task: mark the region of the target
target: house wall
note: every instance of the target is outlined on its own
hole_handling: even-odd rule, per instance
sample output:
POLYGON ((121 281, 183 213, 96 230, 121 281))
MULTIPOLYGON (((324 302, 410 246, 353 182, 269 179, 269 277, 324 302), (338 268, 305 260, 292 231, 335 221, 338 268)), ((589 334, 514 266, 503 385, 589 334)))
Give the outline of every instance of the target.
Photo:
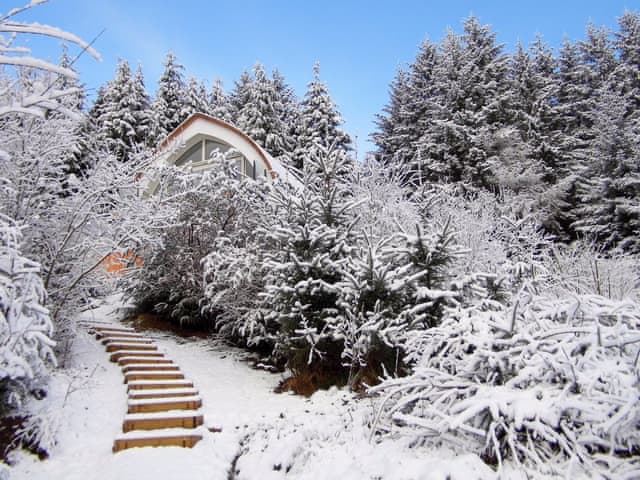
POLYGON ((268 164, 264 153, 255 146, 248 138, 227 127, 218 124, 204 118, 197 117, 170 139, 170 144, 165 147, 168 153, 160 157, 159 161, 170 163, 175 163, 190 147, 206 138, 213 139, 229 145, 247 159, 252 166, 255 165, 256 176, 265 176, 269 177, 268 173, 271 169, 271 165, 268 164))

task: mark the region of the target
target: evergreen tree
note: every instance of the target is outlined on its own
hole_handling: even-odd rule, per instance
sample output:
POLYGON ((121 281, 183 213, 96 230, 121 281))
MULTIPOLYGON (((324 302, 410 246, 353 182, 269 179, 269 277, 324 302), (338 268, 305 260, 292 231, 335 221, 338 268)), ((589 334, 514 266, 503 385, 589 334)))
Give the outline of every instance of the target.
POLYGON ((169 51, 164 64, 164 71, 158 82, 158 88, 155 99, 152 106, 156 128, 156 133, 155 137, 160 141, 186 119, 189 113, 186 100, 185 85, 183 74, 184 67, 178 63, 176 57, 169 51))
POLYGON ((576 209, 577 219, 572 227, 605 248, 620 248, 625 251, 636 253, 640 252, 640 162, 640 139, 633 123, 626 114, 628 107, 624 97, 618 89, 611 87, 604 87, 600 94, 601 108, 594 114, 594 129, 596 135, 590 147, 591 157, 594 161, 588 174, 578 186, 578 195, 580 202, 576 209))
POLYGON ((224 91, 221 79, 216 79, 213 83, 209 97, 209 103, 208 112, 215 118, 217 118, 226 122, 232 122, 231 109, 229 99, 224 91))
POLYGON ((351 143, 348 134, 340 129, 343 122, 334 102, 329 95, 327 85, 320 80, 320 66, 318 62, 314 66, 314 79, 309 84, 304 98, 301 102, 302 110, 300 121, 301 123, 297 147, 292 159, 292 166, 302 170, 305 159, 316 146, 343 152, 349 151, 351 143))
POLYGON ((242 130, 274 157, 281 156, 285 151, 285 126, 281 118, 283 106, 273 82, 267 77, 264 66, 258 63, 253 70, 253 80, 245 93, 247 99, 238 113, 236 124, 242 130))
POLYGON ((245 70, 237 81, 234 82, 234 88, 229 97, 229 106, 230 114, 234 124, 238 125, 239 114, 246 104, 250 101, 249 97, 252 86, 253 80, 249 72, 245 70))
POLYGON ((127 161, 130 154, 142 146, 151 144, 151 115, 148 96, 144 87, 142 72, 140 67, 134 76, 127 61, 121 60, 118 65, 115 78, 107 84, 99 94, 97 101, 92 110, 98 129, 98 135, 104 142, 108 150, 112 152, 120 161, 127 161))
POLYGON ((286 83, 285 79, 276 68, 272 74, 272 80, 279 106, 278 116, 283 126, 283 143, 282 150, 275 155, 275 156, 288 165, 298 143, 298 138, 300 130, 300 120, 301 112, 298 100, 292 87, 286 83))
MULTIPOLYGON (((74 177, 82 177, 91 165, 89 149, 91 130, 89 117, 83 113, 86 97, 84 86, 79 83, 77 79, 71 77, 59 76, 55 81, 55 86, 61 90, 73 92, 61 98, 60 102, 65 111, 52 111, 51 117, 61 118, 66 115, 73 114, 80 119, 74 127, 74 142, 66 153, 65 164, 65 173, 68 177, 68 188, 75 182, 74 177)), ((72 60, 69 56, 67 46, 63 44, 63 49, 59 65, 71 71, 75 71, 72 60)))
POLYGON ((276 325, 279 332, 275 351, 287 359, 289 367, 297 374, 307 371, 322 372, 340 376, 343 341, 333 333, 338 320, 337 302, 346 259, 353 247, 348 210, 352 206, 346 195, 347 188, 340 174, 349 161, 344 151, 319 148, 308 157, 304 170, 304 189, 294 192, 287 189, 285 185, 276 186, 272 204, 278 212, 275 225, 267 225, 265 229, 267 288, 264 304, 267 308, 265 320, 276 325))
POLYGON ((383 110, 383 114, 377 114, 375 122, 377 130, 370 136, 377 147, 377 155, 381 162, 388 164, 393 163, 407 164, 413 153, 411 137, 407 132, 413 127, 407 116, 409 104, 409 81, 407 72, 399 68, 390 87, 390 100, 383 110))
POLYGON ((210 114, 210 99, 205 85, 193 77, 190 77, 185 94, 185 106, 184 111, 187 118, 194 113, 210 114))
POLYGON ((508 109, 510 101, 507 81, 508 57, 502 54, 502 46, 495 43, 495 34, 491 32, 488 26, 481 26, 475 17, 471 17, 464 22, 464 34, 459 37, 452 32, 448 33, 442 44, 440 58, 435 67, 436 94, 434 99, 433 114, 426 117, 427 125, 418 143, 421 155, 422 176, 437 181, 451 181, 489 188, 495 183, 494 171, 500 163, 501 131, 507 123, 510 113, 508 109))

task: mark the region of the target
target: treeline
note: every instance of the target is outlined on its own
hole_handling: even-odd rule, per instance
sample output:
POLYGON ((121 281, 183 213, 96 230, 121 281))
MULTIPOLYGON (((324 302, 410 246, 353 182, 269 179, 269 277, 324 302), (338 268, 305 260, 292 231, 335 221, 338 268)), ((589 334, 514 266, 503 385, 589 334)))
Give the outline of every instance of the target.
POLYGON ((314 75, 303 98, 299 99, 277 68, 269 75, 262 64, 257 63, 250 72, 244 71, 230 92, 225 92, 221 80, 216 80, 209 89, 203 82, 192 77, 185 79, 184 68, 170 52, 164 64, 164 71, 158 82, 158 89, 153 99, 146 90, 141 68, 133 72, 127 61, 120 61, 114 78, 99 89, 95 101, 89 111, 93 135, 121 160, 127 160, 131 154, 146 148, 154 148, 182 122, 194 113, 203 113, 234 124, 284 164, 300 168, 311 145, 318 142, 346 150, 350 149, 351 139, 341 128, 343 121, 325 83, 320 80, 320 68, 318 63, 313 68, 314 75))
POLYGON ((617 31, 588 25, 585 40, 574 42, 566 39, 556 54, 540 37, 527 48, 518 43, 513 53, 506 53, 490 28, 472 17, 464 21, 462 35, 449 30, 440 44, 424 40, 412 64, 399 70, 391 85, 389 103, 377 118, 377 130, 373 135, 377 156, 387 164, 409 166, 418 183, 456 184, 471 190, 483 189, 499 194, 507 190, 516 193, 525 213, 535 212, 541 225, 558 240, 568 242, 580 237, 591 239, 603 247, 637 252, 640 248, 640 110, 640 19, 637 12, 626 12, 620 17, 617 31))

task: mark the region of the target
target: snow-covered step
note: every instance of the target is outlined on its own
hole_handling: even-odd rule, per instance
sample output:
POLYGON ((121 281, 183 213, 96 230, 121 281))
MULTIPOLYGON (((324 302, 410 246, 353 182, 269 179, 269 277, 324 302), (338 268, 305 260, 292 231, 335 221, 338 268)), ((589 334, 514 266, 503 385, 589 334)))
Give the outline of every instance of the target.
POLYGON ((132 337, 115 336, 111 337, 105 337, 100 340, 103 345, 107 345, 115 343, 142 343, 149 344, 153 343, 153 340, 142 336, 132 337))
POLYGON ((90 328, 95 326, 100 327, 107 327, 111 326, 116 327, 118 326, 112 322, 108 321, 90 320, 81 320, 77 322, 77 325, 90 328))
POLYGON ((144 350, 122 350, 116 351, 110 356, 110 361, 115 362, 119 360, 120 358, 128 356, 142 357, 153 358, 164 358, 164 353, 158 351, 144 350))
POLYGON ((118 338, 127 339, 137 339, 148 338, 143 335, 138 333, 111 332, 97 332, 95 335, 97 339, 104 341, 108 339, 118 338))
POLYGON ((204 423, 204 417, 200 410, 191 411, 187 410, 176 410, 172 411, 144 413, 131 413, 125 415, 123 423, 123 432, 128 432, 134 430, 151 430, 171 428, 182 428, 189 429, 198 427, 204 423))
POLYGON ((136 390, 129 391, 129 399, 134 400, 143 399, 177 397, 181 397, 198 396, 198 390, 194 388, 172 388, 170 389, 158 389, 136 390))
POLYGON ((162 389, 181 388, 191 388, 194 386, 192 381, 183 379, 171 380, 161 380, 135 380, 127 382, 127 391, 136 390, 162 389))
POLYGON ((171 397, 155 399, 137 399, 128 401, 128 413, 139 413, 162 412, 177 410, 196 410, 202 406, 202 399, 198 396, 191 396, 189 397, 171 397))
POLYGON ((118 363, 120 366, 133 365, 152 365, 173 364, 173 361, 171 359, 159 357, 135 356, 123 356, 118 359, 118 363))
POLYGON ((95 326, 91 328, 96 332, 107 333, 105 332, 118 333, 136 333, 136 332, 133 328, 127 327, 109 327, 95 326))
POLYGON ((180 366, 173 364, 169 364, 165 363, 163 364, 137 364, 127 365, 122 368, 124 374, 132 371, 178 371, 180 366))
POLYGON ((125 433, 116 437, 112 451, 117 452, 129 448, 140 447, 178 446, 191 448, 202 438, 202 434, 190 430, 178 428, 156 430, 150 431, 134 431, 125 433))
POLYGON ((116 342, 106 345, 106 352, 114 352, 124 350, 134 351, 153 350, 157 350, 157 346, 153 344, 142 343, 136 342, 116 342))
POLYGON ((184 375, 179 371, 172 370, 150 371, 132 370, 124 373, 125 378, 124 383, 128 383, 132 381, 143 380, 177 380, 184 379, 184 375))

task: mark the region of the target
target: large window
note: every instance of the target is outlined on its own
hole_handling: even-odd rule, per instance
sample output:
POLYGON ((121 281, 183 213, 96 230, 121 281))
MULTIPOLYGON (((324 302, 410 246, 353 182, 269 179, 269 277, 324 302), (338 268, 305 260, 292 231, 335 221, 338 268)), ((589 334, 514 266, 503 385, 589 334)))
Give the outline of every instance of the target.
POLYGON ((230 148, 230 146, 221 142, 212 140, 205 140, 205 160, 208 160, 211 156, 213 152, 217 150, 221 153, 227 152, 230 148))
POLYGON ((197 163, 202 161, 202 142, 198 142, 193 146, 188 149, 184 154, 179 157, 175 164, 177 166, 182 166, 189 163, 197 163))
MULTIPOLYGON (((176 166, 181 166, 190 165, 200 170, 208 168, 207 164, 212 154, 217 151, 221 153, 226 153, 233 147, 218 140, 210 139, 202 139, 189 148, 179 157, 175 163, 176 166)), ((259 173, 257 170, 255 162, 252 162, 235 150, 229 158, 235 162, 238 173, 245 176, 255 179, 259 173)), ((263 174, 267 175, 266 168, 263 174)))

